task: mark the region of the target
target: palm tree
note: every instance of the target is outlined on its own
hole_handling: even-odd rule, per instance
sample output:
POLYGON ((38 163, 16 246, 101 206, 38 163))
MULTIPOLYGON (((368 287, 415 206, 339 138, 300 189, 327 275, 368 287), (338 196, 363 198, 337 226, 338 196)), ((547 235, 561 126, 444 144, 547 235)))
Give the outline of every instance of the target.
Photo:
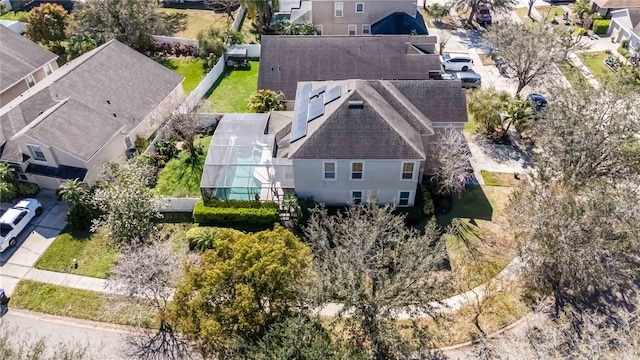
POLYGON ((293 209, 296 213, 299 206, 298 200, 296 196, 292 194, 287 194, 284 198, 282 204, 285 209, 286 209, 290 214, 293 209))
POLYGON ((263 31, 269 29, 271 24, 272 17, 275 12, 279 11, 279 0, 240 0, 239 3, 246 8, 249 16, 255 20, 263 31))
POLYGON ((0 163, 0 199, 7 200, 15 197, 17 188, 18 180, 15 170, 12 166, 6 163, 0 163))
POLYGON ((77 206, 88 202, 88 189, 86 183, 82 182, 77 179, 72 179, 74 180, 69 180, 61 184, 59 188, 62 200, 71 206, 77 206))

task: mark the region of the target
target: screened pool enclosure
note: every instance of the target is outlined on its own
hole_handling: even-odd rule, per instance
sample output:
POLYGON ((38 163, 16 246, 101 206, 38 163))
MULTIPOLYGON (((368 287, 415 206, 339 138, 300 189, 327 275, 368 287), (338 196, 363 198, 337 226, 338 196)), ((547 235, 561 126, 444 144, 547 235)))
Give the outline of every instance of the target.
POLYGON ((222 200, 254 200, 258 198, 262 201, 281 201, 285 190, 294 188, 292 163, 290 159, 274 158, 275 135, 264 134, 268 128, 269 114, 226 114, 219 122, 213 135, 206 159, 201 184, 202 195, 205 200, 216 198, 222 200))

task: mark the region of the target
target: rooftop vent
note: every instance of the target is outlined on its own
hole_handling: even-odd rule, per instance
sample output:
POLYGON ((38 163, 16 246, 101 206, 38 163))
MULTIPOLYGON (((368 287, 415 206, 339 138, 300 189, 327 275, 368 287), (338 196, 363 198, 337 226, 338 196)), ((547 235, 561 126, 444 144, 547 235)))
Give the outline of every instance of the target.
POLYGON ((364 108, 364 104, 363 101, 349 101, 348 103, 348 107, 351 109, 362 109, 364 108))
POLYGON ((109 104, 111 104, 110 99, 108 99, 105 101, 109 104))
POLYGON ((117 115, 114 111, 113 116, 116 117, 117 117, 117 115))

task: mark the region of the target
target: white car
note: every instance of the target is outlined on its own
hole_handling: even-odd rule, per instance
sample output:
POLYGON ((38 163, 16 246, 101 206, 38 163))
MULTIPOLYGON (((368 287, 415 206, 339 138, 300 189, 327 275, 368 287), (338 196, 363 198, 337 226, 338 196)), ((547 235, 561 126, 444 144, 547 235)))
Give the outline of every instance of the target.
POLYGON ((470 69, 473 65, 473 59, 469 55, 461 54, 445 54, 440 56, 441 63, 445 71, 466 71, 470 69))
POLYGON ((41 204, 38 200, 31 198, 20 200, 13 208, 7 210, 0 218, 0 252, 4 252, 6 249, 15 245, 17 240, 18 235, 22 232, 27 225, 33 218, 42 214, 42 208, 41 204))

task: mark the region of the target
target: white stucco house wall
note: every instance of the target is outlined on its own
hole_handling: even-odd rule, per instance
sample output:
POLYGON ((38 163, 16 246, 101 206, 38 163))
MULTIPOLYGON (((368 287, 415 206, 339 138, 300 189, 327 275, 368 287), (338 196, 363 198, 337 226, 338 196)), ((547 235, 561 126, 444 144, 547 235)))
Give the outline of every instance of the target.
POLYGON ((640 50, 640 8, 635 8, 633 9, 624 9, 613 11, 611 13, 611 21, 608 33, 616 43, 621 43, 628 41, 629 43, 627 49, 632 52, 640 50))

